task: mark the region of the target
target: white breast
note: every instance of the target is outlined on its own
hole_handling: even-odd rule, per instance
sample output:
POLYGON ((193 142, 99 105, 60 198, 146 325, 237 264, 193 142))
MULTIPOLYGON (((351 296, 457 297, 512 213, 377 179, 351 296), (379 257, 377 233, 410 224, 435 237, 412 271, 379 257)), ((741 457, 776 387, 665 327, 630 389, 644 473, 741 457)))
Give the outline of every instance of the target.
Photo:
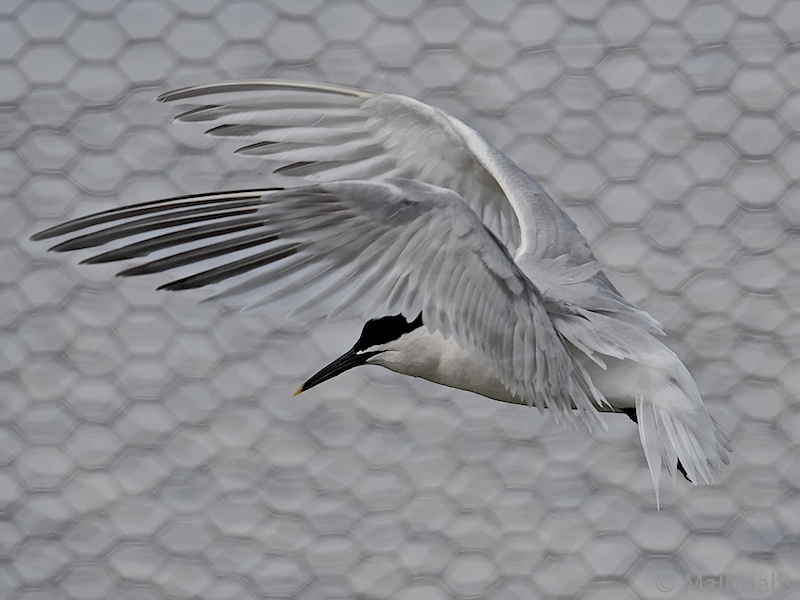
POLYGON ((476 393, 500 401, 520 404, 525 403, 519 398, 511 395, 499 379, 484 366, 478 363, 451 338, 445 339, 439 332, 431 334, 425 327, 420 327, 387 345, 386 350, 368 361, 402 374, 423 378, 443 385, 476 393))

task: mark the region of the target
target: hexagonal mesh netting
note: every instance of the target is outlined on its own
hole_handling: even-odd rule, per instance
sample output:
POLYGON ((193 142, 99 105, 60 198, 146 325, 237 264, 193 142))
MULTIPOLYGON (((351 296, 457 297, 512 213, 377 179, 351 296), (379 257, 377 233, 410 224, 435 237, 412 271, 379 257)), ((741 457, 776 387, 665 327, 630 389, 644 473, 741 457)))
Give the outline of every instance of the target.
POLYGON ((800 317, 800 0, 489 1, 361 0, 3 0, 0 4, 0 267, 0 597, 13 599, 484 598, 797 598, 800 590, 800 408, 800 317), (54 255, 26 238, 49 224, 107 207, 170 195, 265 185, 266 175, 259 160, 232 156, 230 146, 169 122, 175 110, 150 100, 168 89, 205 82, 260 77, 307 79, 405 93, 444 108, 474 126, 540 180, 580 226, 619 289, 665 324, 671 345, 694 373, 711 412, 734 442, 733 462, 713 487, 664 482, 659 513, 635 427, 623 416, 609 418, 610 433, 589 434, 555 427, 534 412, 372 369, 359 369, 295 399, 290 396, 300 381, 353 344, 359 323, 296 325, 196 305, 199 294, 154 292, 155 279, 116 280, 114 266, 78 267, 74 256, 54 255))

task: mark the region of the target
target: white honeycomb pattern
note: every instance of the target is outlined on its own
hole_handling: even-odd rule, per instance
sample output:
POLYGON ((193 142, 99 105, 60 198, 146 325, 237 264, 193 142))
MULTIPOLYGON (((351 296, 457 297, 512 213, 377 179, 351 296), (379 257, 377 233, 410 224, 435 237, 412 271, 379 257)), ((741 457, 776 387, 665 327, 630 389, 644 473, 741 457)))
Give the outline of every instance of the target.
POLYGON ((0 599, 90 599, 537 599, 799 598, 800 585, 800 0, 487 1, 377 0, 2 0, 0 7, 0 599), (635 428, 624 416, 609 418, 611 432, 594 436, 555 427, 534 412, 364 367, 294 399, 298 383, 354 343, 359 323, 300 326, 196 306, 198 295, 157 293, 155 279, 115 280, 115 267, 78 266, 76 256, 46 254, 46 245, 26 241, 32 233, 57 221, 119 204, 187 193, 265 184, 259 160, 231 156, 230 147, 170 122, 173 108, 151 102, 157 94, 186 84, 259 77, 309 79, 405 93, 442 107, 476 127, 541 181, 577 222, 620 289, 666 325, 670 344, 689 365, 714 416, 734 442, 733 462, 713 488, 664 481, 659 513, 635 428))

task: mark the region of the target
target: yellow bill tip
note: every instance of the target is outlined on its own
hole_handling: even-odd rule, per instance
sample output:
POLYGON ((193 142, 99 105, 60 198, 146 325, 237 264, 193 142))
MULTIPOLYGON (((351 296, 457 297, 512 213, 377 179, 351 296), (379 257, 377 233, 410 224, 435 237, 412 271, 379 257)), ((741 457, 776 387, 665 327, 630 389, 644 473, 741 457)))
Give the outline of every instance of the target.
POLYGON ((302 385, 293 393, 293 397, 298 395, 302 393, 304 390, 304 386, 302 385))

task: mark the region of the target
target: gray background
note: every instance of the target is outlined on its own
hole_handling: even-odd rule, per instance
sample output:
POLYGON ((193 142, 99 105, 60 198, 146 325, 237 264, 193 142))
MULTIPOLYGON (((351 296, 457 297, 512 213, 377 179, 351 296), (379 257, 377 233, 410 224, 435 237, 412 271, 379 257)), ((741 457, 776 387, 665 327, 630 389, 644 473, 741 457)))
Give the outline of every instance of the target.
POLYGON ((0 597, 17 599, 482 598, 800 598, 800 412, 796 399, 800 384, 800 195, 800 2, 768 0, 692 2, 688 0, 527 2, 510 0, 433 1, 3 0, 0 4, 0 446, 0 597), (406 93, 444 108, 470 123, 542 181, 580 226, 620 289, 666 325, 670 344, 689 365, 712 413, 734 442, 733 462, 713 488, 662 481, 662 510, 658 512, 635 427, 622 416, 609 418, 610 432, 592 435, 557 427, 533 412, 365 367, 294 399, 296 385, 353 343, 361 324, 285 323, 197 306, 198 295, 155 292, 156 279, 117 281, 114 267, 78 267, 76 257, 50 254, 27 236, 60 220, 112 206, 170 195, 267 184, 260 161, 231 156, 232 146, 203 138, 196 129, 169 124, 175 109, 151 102, 159 92, 186 85, 259 76, 307 79, 406 93), (692 593, 685 576, 727 576, 727 588, 692 593))

